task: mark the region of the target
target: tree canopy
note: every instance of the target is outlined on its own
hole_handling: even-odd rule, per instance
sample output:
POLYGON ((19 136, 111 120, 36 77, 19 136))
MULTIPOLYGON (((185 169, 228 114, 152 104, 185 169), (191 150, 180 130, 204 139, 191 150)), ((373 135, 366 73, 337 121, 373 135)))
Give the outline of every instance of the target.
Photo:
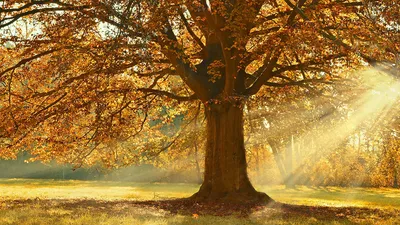
POLYGON ((247 100, 261 101, 271 93, 291 92, 305 96, 344 96, 334 86, 346 81, 342 72, 368 65, 378 66, 398 77, 400 42, 399 28, 400 8, 399 0, 301 0, 294 2, 290 0, 118 0, 55 0, 21 1, 0 1, 0 44, 0 138, 1 158, 13 157, 21 149, 28 150, 39 159, 44 160, 55 158, 62 162, 71 162, 78 165, 95 163, 99 159, 109 166, 130 164, 155 156, 174 142, 155 141, 164 138, 161 127, 172 122, 177 115, 185 115, 185 124, 197 117, 199 110, 226 102, 240 105, 247 100))

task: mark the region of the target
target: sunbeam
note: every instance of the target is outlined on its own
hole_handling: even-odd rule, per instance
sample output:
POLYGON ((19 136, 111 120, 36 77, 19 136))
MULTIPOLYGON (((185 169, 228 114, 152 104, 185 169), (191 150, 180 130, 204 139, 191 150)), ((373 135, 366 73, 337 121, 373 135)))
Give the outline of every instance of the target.
MULTIPOLYGON (((301 144, 302 150, 306 157, 295 157, 293 152, 293 161, 291 167, 283 179, 287 183, 296 183, 302 178, 302 174, 298 173, 308 162, 317 163, 321 158, 330 154, 340 147, 347 143, 352 135, 362 126, 366 131, 373 133, 376 128, 383 125, 392 119, 396 114, 394 106, 398 103, 400 95, 400 82, 389 75, 376 69, 366 69, 358 71, 356 75, 362 78, 357 86, 357 92, 362 91, 361 93, 352 98, 344 104, 341 104, 334 107, 321 98, 317 98, 312 100, 321 104, 321 110, 299 110, 294 113, 287 113, 283 120, 278 122, 281 124, 286 124, 286 126, 280 126, 278 130, 269 128, 274 122, 268 116, 261 108, 253 110, 249 113, 254 116, 260 116, 258 119, 269 126, 263 126, 262 131, 252 135, 263 135, 264 144, 273 147, 270 138, 277 138, 282 146, 287 145, 288 139, 282 136, 289 137, 295 135, 297 139, 289 141, 289 145, 297 146, 301 144), (300 127, 304 130, 298 131, 300 127)), ((363 178, 359 177, 352 185, 357 186, 362 182, 363 178)), ((259 143, 260 138, 256 138, 259 143)))

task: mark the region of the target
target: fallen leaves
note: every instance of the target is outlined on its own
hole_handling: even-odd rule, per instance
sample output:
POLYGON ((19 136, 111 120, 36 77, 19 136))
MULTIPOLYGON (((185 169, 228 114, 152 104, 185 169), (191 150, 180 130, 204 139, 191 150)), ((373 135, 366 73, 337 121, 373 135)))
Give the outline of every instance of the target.
POLYGON ((202 216, 232 216, 245 218, 250 217, 256 218, 273 217, 293 218, 298 217, 314 218, 318 220, 327 220, 343 218, 353 218, 357 219, 368 218, 381 218, 386 219, 395 216, 400 215, 400 210, 387 210, 353 207, 327 207, 296 205, 292 205, 277 203, 266 205, 252 203, 238 204, 227 203, 207 202, 202 203, 184 199, 180 199, 153 201, 108 201, 85 199, 68 200, 62 199, 22 199, 20 200, 5 200, 0 203, 2 209, 8 209, 19 208, 29 206, 37 206, 48 211, 53 211, 55 210, 72 212, 78 209, 88 209, 92 212, 111 214, 123 214, 127 213, 144 214, 152 214, 160 216, 181 214, 182 215, 189 216, 194 219, 198 219, 202 216))

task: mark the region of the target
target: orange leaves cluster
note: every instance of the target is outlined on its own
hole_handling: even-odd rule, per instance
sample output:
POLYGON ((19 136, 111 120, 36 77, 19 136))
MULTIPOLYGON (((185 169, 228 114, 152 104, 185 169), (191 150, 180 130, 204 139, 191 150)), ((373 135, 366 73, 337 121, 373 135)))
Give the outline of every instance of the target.
POLYGON ((295 101, 301 94, 334 93, 330 86, 345 69, 362 64, 361 52, 379 60, 394 60, 399 51, 399 35, 394 28, 398 26, 398 1, 382 1, 359 6, 353 1, 306 1, 299 8, 303 14, 293 8, 284 0, 259 1, 253 0, 225 1, 221 0, 205 1, 120 1, 116 4, 100 0, 67 0, 54 2, 20 1, 4 1, 0 13, 0 25, 11 32, 0 34, 0 123, 1 156, 10 157, 10 153, 23 149, 30 150, 42 160, 57 158, 80 165, 93 163, 99 159, 108 166, 138 162, 152 157, 172 142, 177 146, 187 146, 190 138, 185 141, 173 141, 178 134, 160 131, 174 123, 179 116, 191 118, 198 104, 182 102, 185 96, 194 95, 205 102, 221 100, 223 92, 228 97, 256 95, 255 99, 261 102, 267 98, 273 102, 295 101), (254 93, 248 90, 256 84, 269 87, 255 89, 254 93), (12 41, 16 48, 4 48, 6 41, 12 41), (381 19, 373 18, 375 12, 381 19), (15 23, 3 25, 15 19, 15 23))

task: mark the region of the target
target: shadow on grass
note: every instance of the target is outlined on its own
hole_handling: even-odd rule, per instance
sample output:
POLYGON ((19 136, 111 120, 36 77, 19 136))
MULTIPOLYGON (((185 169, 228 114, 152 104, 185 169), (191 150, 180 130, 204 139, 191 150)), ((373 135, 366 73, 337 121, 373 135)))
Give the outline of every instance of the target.
POLYGON ((346 221, 350 218, 355 219, 359 218, 362 219, 372 217, 378 219, 387 219, 400 216, 400 210, 386 210, 355 207, 337 207, 315 206, 293 205, 278 203, 266 204, 246 203, 240 204, 211 202, 203 203, 194 202, 187 199, 183 199, 144 201, 106 201, 86 199, 71 200, 55 199, 28 199, 26 200, 9 200, 0 202, 2 210, 25 207, 33 205, 39 207, 43 210, 50 210, 55 208, 72 211, 87 210, 93 213, 109 214, 116 215, 130 213, 141 215, 161 216, 170 215, 179 215, 195 217, 200 216, 232 216, 240 218, 263 218, 265 219, 278 218, 292 219, 297 218, 314 218, 319 221, 330 221, 335 220, 346 221))

